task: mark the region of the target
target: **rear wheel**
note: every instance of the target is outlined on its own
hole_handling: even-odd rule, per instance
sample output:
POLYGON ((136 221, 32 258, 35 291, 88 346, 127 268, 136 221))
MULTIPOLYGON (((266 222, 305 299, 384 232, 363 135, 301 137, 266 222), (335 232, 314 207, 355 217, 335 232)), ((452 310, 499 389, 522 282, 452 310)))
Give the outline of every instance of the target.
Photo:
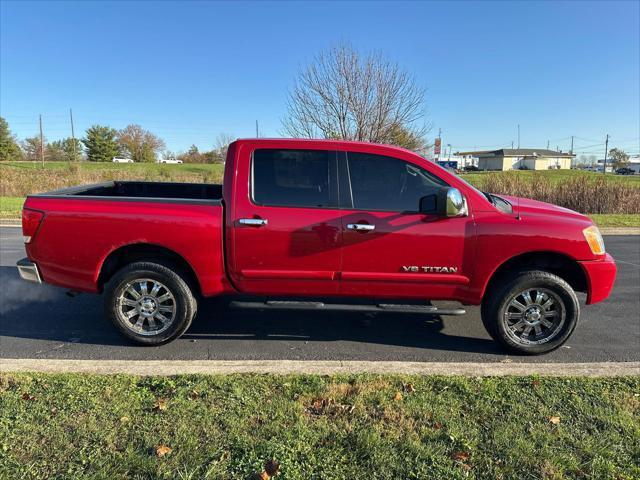
POLYGON ((510 351, 523 354, 540 354, 549 352, 561 346, 571 335, 577 324, 579 316, 579 304, 575 293, 569 284, 560 277, 544 271, 527 271, 516 273, 506 279, 490 291, 482 307, 482 319, 486 329, 494 339, 510 351))
POLYGON ((104 302, 105 313, 123 336, 137 343, 145 345, 161 345, 179 337, 188 329, 196 312, 196 301, 188 284, 179 274, 164 265, 147 262, 136 262, 125 267, 116 273, 106 286, 104 302))

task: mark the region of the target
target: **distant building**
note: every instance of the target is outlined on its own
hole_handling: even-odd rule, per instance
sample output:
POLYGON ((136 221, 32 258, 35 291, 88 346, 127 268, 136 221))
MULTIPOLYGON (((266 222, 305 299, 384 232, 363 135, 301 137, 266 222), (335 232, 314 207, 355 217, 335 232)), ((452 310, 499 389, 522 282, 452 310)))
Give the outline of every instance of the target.
POLYGON ((477 165, 480 170, 537 170, 560 169, 570 169, 574 155, 570 153, 543 149, 498 149, 500 150, 485 151, 456 152, 456 155, 467 157, 473 157, 478 159, 477 165))
MULTIPOLYGON (((627 163, 626 167, 631 169, 636 173, 640 173, 640 156, 636 155, 637 156, 630 156, 627 163)), ((607 158, 606 172, 614 172, 613 162, 612 158, 607 158)), ((604 159, 598 159, 597 162, 597 166, 596 171, 602 172, 604 164, 604 159)))

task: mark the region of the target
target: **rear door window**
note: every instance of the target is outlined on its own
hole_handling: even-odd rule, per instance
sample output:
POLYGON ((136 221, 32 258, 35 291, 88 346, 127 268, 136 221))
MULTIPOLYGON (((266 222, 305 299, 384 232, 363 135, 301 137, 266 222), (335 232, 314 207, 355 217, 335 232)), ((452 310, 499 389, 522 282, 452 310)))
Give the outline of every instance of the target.
POLYGON ((335 152, 322 150, 259 149, 254 151, 252 165, 252 199, 257 204, 267 206, 309 207, 318 208, 336 206, 335 183, 331 178, 335 169, 335 152))
POLYGON ((360 210, 367 210, 401 212, 418 212, 419 202, 422 197, 435 193, 441 186, 448 186, 445 182, 426 170, 414 164, 390 157, 372 154, 348 152, 347 157, 352 196, 353 208, 360 210))

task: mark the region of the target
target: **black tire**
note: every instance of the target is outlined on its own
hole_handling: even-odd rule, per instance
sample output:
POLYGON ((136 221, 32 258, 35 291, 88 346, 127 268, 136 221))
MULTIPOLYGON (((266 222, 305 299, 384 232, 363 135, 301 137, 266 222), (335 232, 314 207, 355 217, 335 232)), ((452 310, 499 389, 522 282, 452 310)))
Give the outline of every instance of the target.
POLYGON ((197 303, 190 287, 183 277, 167 266, 158 263, 146 262, 135 262, 121 269, 107 283, 104 290, 104 308, 105 314, 124 337, 140 345, 155 346, 167 343, 181 336, 189 327, 197 311, 197 303), (155 297, 151 295, 156 285, 160 285, 155 297), (137 299, 130 293, 132 289, 142 298, 137 299), (133 319, 127 320, 126 315, 133 312, 133 319), (150 286, 151 290, 146 297, 142 292, 146 292, 150 286), (168 322, 159 319, 164 317, 168 322), (142 291, 142 283, 146 285, 142 291), (136 302, 136 307, 130 304, 136 302), (170 296, 165 300, 161 299, 170 296))
POLYGON ((490 336, 508 350, 515 353, 529 355, 543 354, 555 350, 567 341, 577 325, 580 312, 579 302, 573 289, 565 280, 553 274, 543 271, 522 271, 503 278, 487 293, 481 309, 482 322, 490 336), (518 300, 526 298, 520 294, 529 291, 529 300, 533 299, 534 303, 524 303, 518 300), (511 316, 520 316, 520 306, 527 307, 519 318, 511 319, 511 316), (548 311, 543 308, 549 300, 553 301, 548 311), (547 324, 541 324, 539 318, 544 318, 547 324), (518 334, 518 325, 524 329, 518 334), (540 332, 533 326, 536 322, 540 332), (550 320, 546 320, 546 314, 550 315, 550 320), (547 327, 548 323, 553 323, 552 327, 547 327), (539 306, 536 301, 544 305, 539 306), (518 306, 514 307, 512 301, 518 306))

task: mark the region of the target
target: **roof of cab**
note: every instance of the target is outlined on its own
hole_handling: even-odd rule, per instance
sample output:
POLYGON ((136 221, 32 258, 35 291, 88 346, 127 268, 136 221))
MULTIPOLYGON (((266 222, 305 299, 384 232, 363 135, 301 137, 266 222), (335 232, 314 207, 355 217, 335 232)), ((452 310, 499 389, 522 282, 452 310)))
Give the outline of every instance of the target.
POLYGON ((252 143, 256 142, 275 143, 291 142, 292 143, 310 143, 319 144, 324 143, 335 148, 344 147, 347 149, 354 146, 380 148, 389 149, 414 155, 419 155, 415 152, 398 146, 386 144, 381 144, 369 142, 334 139, 315 139, 293 138, 239 138, 234 142, 245 143, 252 143))

